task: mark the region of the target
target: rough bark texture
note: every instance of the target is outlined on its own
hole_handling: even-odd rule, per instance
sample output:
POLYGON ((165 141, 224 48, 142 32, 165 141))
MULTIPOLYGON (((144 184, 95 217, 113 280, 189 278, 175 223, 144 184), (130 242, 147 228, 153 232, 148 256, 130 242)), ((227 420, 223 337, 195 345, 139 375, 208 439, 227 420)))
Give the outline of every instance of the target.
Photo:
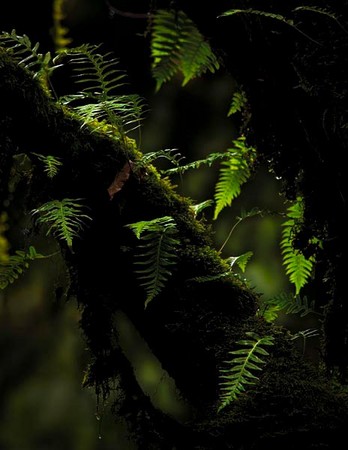
MULTIPOLYGON (((34 152, 59 156, 63 161, 62 170, 50 181, 33 165, 30 177, 20 183, 23 207, 28 211, 46 201, 57 198, 83 198, 93 221, 74 245, 74 253, 62 245, 71 280, 70 293, 75 295, 83 312, 81 325, 94 358, 89 380, 105 393, 112 378, 120 377, 125 399, 118 411, 124 414, 131 424, 140 449, 301 449, 337 448, 337 437, 344 433, 348 418, 346 398, 339 393, 298 354, 282 331, 270 326, 255 316, 257 304, 255 294, 230 278, 201 284, 187 281, 195 277, 217 274, 224 270, 224 264, 212 246, 209 229, 193 217, 188 200, 178 196, 167 181, 163 181, 151 167, 145 172, 134 171, 122 190, 110 200, 107 189, 128 160, 137 160, 138 154, 133 143, 125 139, 116 141, 85 126, 46 95, 39 84, 1 52, 0 57, 0 199, 9 198, 8 185, 14 155, 34 152), (120 349, 114 330, 113 314, 123 310, 132 320, 195 411, 190 421, 179 423, 155 409, 136 383, 132 368, 120 349), (144 310, 144 293, 135 280, 132 250, 137 240, 125 224, 171 214, 177 223, 181 242, 176 270, 163 292, 144 310), (274 334, 276 342, 258 384, 251 387, 240 399, 218 413, 218 370, 237 340, 245 337, 246 330, 261 334, 274 334)), ((346 366, 346 307, 343 302, 343 210, 339 187, 343 176, 332 148, 346 151, 342 119, 346 92, 342 86, 343 78, 328 82, 326 76, 332 60, 336 64, 331 78, 339 76, 347 34, 333 22, 321 27, 322 16, 313 18, 300 28, 320 42, 320 46, 281 23, 264 28, 262 18, 251 19, 236 25, 214 26, 215 43, 232 55, 228 32, 243 39, 243 51, 239 48, 226 63, 247 92, 253 116, 245 130, 254 141, 261 155, 270 160, 276 173, 284 178, 284 188, 290 198, 302 193, 306 200, 306 218, 299 246, 304 249, 310 235, 317 234, 324 240, 323 274, 331 274, 327 289, 333 297, 333 314, 327 321, 328 331, 339 310, 343 325, 337 335, 331 332, 327 346, 327 357, 332 365, 346 366), (325 80, 318 75, 322 60, 325 67, 325 80), (320 208, 324 198, 326 208, 320 208), (336 36, 337 46, 332 46, 336 36)), ((208 35, 214 34, 208 25, 217 11, 211 7, 199 12, 187 11, 208 35)), ((284 14, 290 13, 282 2, 274 2, 273 11, 284 14)), ((270 4, 258 5, 257 9, 270 9, 270 4)))

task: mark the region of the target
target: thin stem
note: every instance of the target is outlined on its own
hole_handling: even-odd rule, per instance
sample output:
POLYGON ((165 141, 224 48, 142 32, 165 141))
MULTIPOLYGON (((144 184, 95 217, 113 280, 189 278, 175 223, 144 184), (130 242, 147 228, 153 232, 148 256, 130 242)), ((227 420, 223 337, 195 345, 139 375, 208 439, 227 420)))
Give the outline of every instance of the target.
POLYGON ((239 218, 237 222, 233 225, 227 237, 221 247, 218 251, 220 253, 221 253, 223 249, 226 245, 233 233, 237 226, 243 219, 241 218, 239 218))

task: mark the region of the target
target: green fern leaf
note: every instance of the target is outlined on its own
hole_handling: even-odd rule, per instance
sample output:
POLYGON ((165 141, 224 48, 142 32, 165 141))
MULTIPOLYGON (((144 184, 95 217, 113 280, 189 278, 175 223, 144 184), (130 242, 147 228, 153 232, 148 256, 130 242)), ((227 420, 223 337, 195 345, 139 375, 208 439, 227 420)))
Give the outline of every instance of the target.
POLYGON ((58 157, 55 157, 51 155, 44 155, 36 153, 32 153, 44 164, 44 171, 50 179, 56 176, 59 171, 59 169, 62 165, 62 163, 58 157))
POLYGON ((177 237, 178 233, 174 219, 168 215, 148 221, 142 221, 127 225, 141 241, 138 247, 139 252, 137 253, 135 264, 138 268, 136 272, 141 283, 145 290, 147 295, 145 303, 145 307, 162 291, 168 279, 172 274, 172 269, 177 260, 176 251, 180 242, 177 237))
POLYGON ((215 188, 215 200, 216 204, 214 214, 214 220, 216 220, 219 214, 226 206, 230 206, 233 199, 237 197, 240 193, 242 184, 244 184, 249 178, 251 174, 251 167, 255 157, 255 151, 253 148, 246 145, 244 137, 241 137, 237 140, 233 141, 234 146, 229 151, 230 155, 228 160, 222 162, 218 181, 215 188))
POLYGON ((303 216, 303 204, 302 199, 298 198, 294 204, 288 208, 287 215, 288 220, 283 225, 281 245, 283 260, 283 264, 285 267, 286 273, 289 277, 290 282, 295 285, 296 295, 300 292, 301 288, 307 283, 312 273, 314 260, 313 256, 308 259, 297 249, 294 249, 293 244, 293 235, 296 227, 301 223, 303 216))
POLYGON ((89 216, 83 213, 84 207, 78 202, 83 199, 72 199, 66 198, 61 201, 55 200, 46 203, 36 209, 32 210, 32 215, 37 215, 37 223, 42 224, 48 224, 48 229, 46 235, 52 234, 59 239, 65 241, 69 248, 72 248, 73 239, 79 236, 85 225, 86 220, 92 220, 89 216))
POLYGON ((156 81, 156 90, 159 90, 164 82, 168 81, 181 71, 184 77, 182 84, 185 85, 193 78, 199 76, 207 71, 215 72, 219 68, 219 64, 210 46, 206 41, 193 22, 183 11, 165 10, 158 10, 155 15, 153 21, 151 47, 151 51, 153 60, 152 67, 153 75, 156 81))
POLYGON ((204 209, 213 206, 213 200, 209 199, 195 205, 190 206, 193 211, 195 219, 204 209))
POLYGON ((156 159, 164 159, 169 161, 173 166, 179 167, 179 163, 183 158, 179 152, 175 149, 165 149, 160 151, 149 152, 142 155, 141 159, 135 162, 135 169, 141 167, 145 167, 149 164, 153 163, 156 159))
POLYGON ((30 246, 27 252, 23 251, 18 251, 13 255, 9 256, 7 260, 0 262, 0 289, 4 289, 10 284, 14 283, 25 270, 29 268, 30 261, 41 258, 44 258, 44 256, 36 252, 36 249, 32 246, 30 246))
POLYGON ((274 338, 271 336, 265 336, 261 338, 256 334, 252 332, 247 332, 248 339, 244 339, 237 342, 241 349, 230 351, 229 354, 233 356, 231 360, 225 362, 229 367, 225 369, 220 369, 221 386, 220 403, 218 411, 220 411, 236 399, 239 395, 245 391, 247 385, 253 385, 257 383, 259 379, 254 373, 256 371, 261 371, 265 361, 262 357, 270 355, 264 346, 270 346, 274 344, 274 338))
POLYGON ((245 272, 247 264, 253 255, 253 251, 249 251, 245 253, 236 257, 230 257, 227 259, 231 266, 231 268, 235 265, 233 264, 237 264, 243 273, 245 272))
POLYGON ((230 108, 227 115, 229 117, 239 112, 243 111, 247 103, 246 93, 242 90, 238 90, 240 91, 237 91, 233 94, 231 103, 230 108))

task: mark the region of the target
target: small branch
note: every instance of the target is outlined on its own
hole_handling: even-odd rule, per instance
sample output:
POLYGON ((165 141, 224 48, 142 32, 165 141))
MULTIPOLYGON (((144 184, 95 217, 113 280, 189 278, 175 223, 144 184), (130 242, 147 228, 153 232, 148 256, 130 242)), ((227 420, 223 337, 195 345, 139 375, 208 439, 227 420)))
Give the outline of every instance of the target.
POLYGON ((108 0, 104 0, 109 10, 110 17, 112 18, 116 15, 133 19, 147 19, 152 17, 154 16, 150 12, 146 13, 134 13, 126 11, 122 11, 116 8, 112 5, 110 3, 108 0))

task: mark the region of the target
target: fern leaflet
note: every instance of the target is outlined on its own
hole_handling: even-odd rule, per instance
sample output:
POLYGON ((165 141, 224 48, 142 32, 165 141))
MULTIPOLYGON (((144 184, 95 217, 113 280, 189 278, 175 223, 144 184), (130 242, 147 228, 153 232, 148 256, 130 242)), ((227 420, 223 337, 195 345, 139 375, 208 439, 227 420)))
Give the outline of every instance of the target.
POLYGON ((171 268, 175 265, 177 257, 176 250, 180 243, 177 237, 178 233, 174 219, 170 216, 166 216, 148 221, 142 221, 127 225, 135 234, 137 238, 141 240, 141 244, 138 246, 139 252, 136 257, 135 265, 139 267, 136 272, 140 281, 146 292, 145 308, 163 289, 167 280, 172 274, 171 268))
POLYGON ((244 184, 249 178, 251 174, 251 167, 255 158, 255 151, 253 148, 246 145, 244 137, 241 137, 237 140, 233 141, 233 148, 229 149, 229 159, 221 163, 219 178, 215 188, 215 200, 216 204, 214 214, 214 220, 216 220, 219 214, 226 206, 230 206, 233 199, 237 197, 240 193, 242 184, 244 184))
POLYGON ((184 78, 182 84, 185 85, 193 78, 199 76, 208 70, 214 72, 219 68, 219 64, 209 44, 204 38, 190 18, 183 11, 165 10, 158 10, 155 15, 153 21, 151 48, 153 61, 152 66, 153 75, 156 81, 156 90, 159 90, 163 83, 169 80, 180 71, 183 73, 184 78))
POLYGON ((237 344, 243 348, 228 352, 234 357, 230 360, 224 362, 230 366, 225 369, 220 369, 221 386, 220 403, 218 411, 220 411, 236 399, 240 394, 246 390, 246 386, 256 384, 259 379, 253 372, 262 370, 261 365, 266 364, 262 357, 270 355, 264 346, 270 346, 274 344, 274 340, 273 336, 265 336, 261 338, 256 334, 252 332, 247 332, 248 339, 238 341, 237 344))
POLYGON ((175 149, 166 149, 153 152, 149 152, 142 155, 141 159, 135 162, 135 168, 144 167, 158 159, 166 159, 172 164, 178 167, 180 162, 183 158, 179 152, 175 149))
POLYGON ((69 248, 72 248, 73 239, 77 237, 84 227, 86 220, 92 220, 89 216, 83 213, 83 206, 78 202, 82 199, 71 199, 67 198, 60 201, 58 200, 54 200, 41 205, 39 208, 32 210, 32 214, 37 216, 37 223, 42 224, 48 224, 48 229, 46 235, 52 234, 61 240, 65 241, 69 248))
POLYGON ((303 216, 303 206, 302 199, 298 198, 294 204, 288 208, 287 215, 288 220, 283 225, 281 245, 283 260, 283 264, 286 270, 286 273, 289 277, 290 282, 295 285, 296 295, 300 292, 301 288, 307 283, 313 269, 314 258, 312 255, 308 260, 298 249, 294 249, 293 244, 293 236, 295 228, 297 227, 302 220, 303 216))
POLYGON ((231 270, 233 268, 234 264, 237 264, 243 273, 245 272, 247 264, 253 255, 253 251, 249 251, 245 253, 236 257, 230 257, 227 259, 229 262, 231 266, 231 270))
POLYGON ((250 8, 248 9, 233 9, 226 11, 219 16, 220 17, 230 16, 238 14, 250 14, 273 19, 289 24, 293 24, 290 21, 283 16, 282 15, 264 11, 257 10, 255 9, 250 8))
POLYGON ((213 206, 213 200, 209 199, 195 205, 190 206, 193 211, 195 219, 204 209, 213 206))
POLYGON ((0 289, 5 289, 8 285, 13 283, 29 266, 30 261, 41 258, 44 258, 44 256, 36 252, 36 249, 32 246, 30 246, 27 252, 18 250, 14 255, 9 256, 8 260, 0 262, 0 289))
POLYGON ((32 153, 44 164, 44 171, 50 179, 51 178, 55 177, 59 171, 59 169, 62 165, 62 163, 58 157, 55 157, 51 155, 44 155, 36 153, 32 153))

